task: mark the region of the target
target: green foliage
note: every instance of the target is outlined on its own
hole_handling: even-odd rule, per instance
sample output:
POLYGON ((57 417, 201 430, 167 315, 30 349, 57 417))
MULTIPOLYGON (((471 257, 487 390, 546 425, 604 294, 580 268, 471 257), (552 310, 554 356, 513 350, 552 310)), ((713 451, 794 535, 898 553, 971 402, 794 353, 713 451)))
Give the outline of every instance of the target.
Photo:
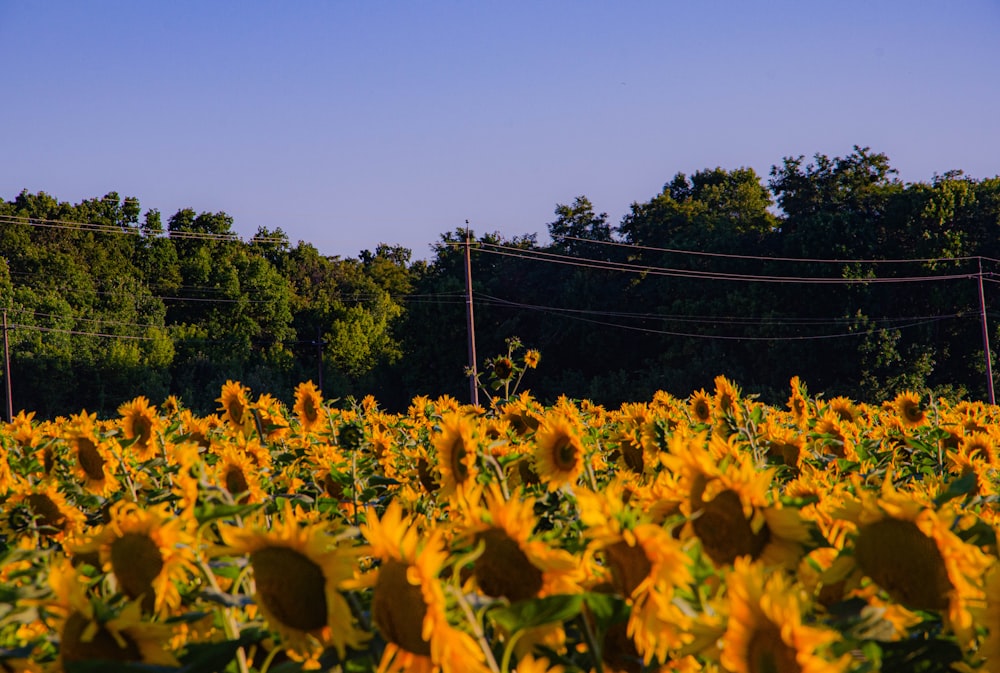
MULTIPOLYGON (((818 389, 859 399, 886 399, 903 389, 930 390, 950 398, 985 396, 985 373, 977 289, 978 255, 990 281, 1000 254, 1000 177, 976 181, 955 170, 921 183, 900 183, 886 155, 856 146, 846 157, 785 157, 765 182, 749 167, 678 173, 647 201, 636 201, 617 225, 582 195, 556 207, 546 246, 534 234, 506 237, 490 232, 473 237, 472 267, 478 352, 503 353, 514 333, 546 355, 546 368, 530 380, 531 391, 544 400, 563 393, 608 404, 649 396, 656 390, 685 391, 704 387, 722 370, 771 402, 784 401, 790 376, 800 375, 818 389), (954 275, 950 281, 832 285, 805 281, 835 277, 859 280, 954 275), (793 277, 794 283, 755 283, 703 278, 707 275, 793 277), (555 255, 567 265, 520 259, 519 253, 555 255), (837 260, 804 264, 774 258, 837 260), (885 258, 916 260, 905 264, 878 264, 885 258)), ((327 257, 306 242, 292 246, 283 230, 262 228, 247 242, 239 240, 230 215, 182 209, 168 218, 114 192, 75 204, 24 191, 0 205, 0 306, 7 308, 15 406, 50 415, 78 410, 80 399, 101 412, 142 393, 155 402, 177 393, 192 410, 213 411, 221 384, 234 378, 289 400, 298 381, 322 381, 328 398, 374 394, 393 408, 419 394, 467 396, 463 232, 445 232, 430 261, 413 262, 408 249, 384 243, 353 258, 327 257)), ((992 344, 1000 343, 993 283, 985 286, 992 344)))

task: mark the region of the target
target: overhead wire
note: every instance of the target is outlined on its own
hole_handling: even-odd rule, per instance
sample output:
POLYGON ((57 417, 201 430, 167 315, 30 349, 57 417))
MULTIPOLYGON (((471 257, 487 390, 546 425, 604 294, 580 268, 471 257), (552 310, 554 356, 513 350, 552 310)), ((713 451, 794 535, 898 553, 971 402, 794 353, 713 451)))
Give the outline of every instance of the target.
MULTIPOLYGON (((145 229, 139 225, 131 224, 126 225, 26 217, 7 215, 0 215, 0 224, 25 224, 35 227, 98 233, 119 234, 157 238, 162 238, 227 242, 241 242, 237 232, 221 233, 188 231, 168 228, 157 231, 145 229)), ((277 244, 289 242, 287 238, 270 236, 254 236, 245 242, 250 243, 272 243, 277 244)))
MULTIPOLYGON (((723 324, 749 326, 792 325, 797 327, 854 324, 859 322, 858 317, 814 318, 802 318, 781 316, 762 318, 742 316, 696 315, 681 315, 650 313, 637 313, 547 306, 514 301, 478 292, 474 293, 482 305, 501 306, 560 313, 617 318, 718 325, 723 324)), ((974 312, 970 309, 944 314, 920 316, 908 316, 873 318, 867 318, 869 322, 876 324, 933 320, 967 316, 974 312)))
POLYGON ((700 271, 618 262, 571 256, 486 243, 481 243, 472 250, 483 253, 585 268, 669 277, 746 282, 805 284, 839 284, 843 285, 862 284, 881 284, 929 282, 975 278, 979 273, 943 274, 924 276, 853 278, 833 277, 779 276, 700 271))
POLYGON ((995 261, 1000 261, 991 258, 979 256, 941 257, 931 258, 807 258, 772 256, 749 255, 730 253, 722 253, 683 249, 666 248, 616 241, 598 240, 559 234, 551 234, 552 238, 602 245, 621 247, 629 249, 697 256, 764 261, 774 261, 806 263, 855 264, 935 263, 966 261, 980 259, 995 261))

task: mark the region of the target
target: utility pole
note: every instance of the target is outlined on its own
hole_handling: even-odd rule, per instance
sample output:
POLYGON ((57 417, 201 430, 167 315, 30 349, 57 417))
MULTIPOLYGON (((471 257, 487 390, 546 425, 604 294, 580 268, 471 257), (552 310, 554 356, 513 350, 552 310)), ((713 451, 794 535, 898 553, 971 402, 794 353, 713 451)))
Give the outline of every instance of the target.
POLYGON ((478 406, 478 383, 476 349, 475 344, 471 264, 471 243, 469 223, 466 219, 465 244, 465 269, 467 320, 470 396, 472 404, 478 406))
POLYGON ((4 356, 5 367, 4 374, 6 389, 6 402, 7 418, 8 422, 12 422, 13 418, 12 390, 11 381, 11 373, 8 338, 7 310, 3 309, 3 334, 4 356))
POLYGON ((982 257, 978 257, 979 268, 977 277, 978 283, 984 351, 985 364, 987 376, 987 384, 988 400, 991 405, 995 403, 994 385, 989 340, 989 330, 988 326, 983 284, 982 257))
POLYGON ((326 344, 322 337, 321 327, 317 327, 317 336, 315 342, 314 342, 317 348, 318 364, 318 389, 321 395, 323 390, 323 346, 326 344))

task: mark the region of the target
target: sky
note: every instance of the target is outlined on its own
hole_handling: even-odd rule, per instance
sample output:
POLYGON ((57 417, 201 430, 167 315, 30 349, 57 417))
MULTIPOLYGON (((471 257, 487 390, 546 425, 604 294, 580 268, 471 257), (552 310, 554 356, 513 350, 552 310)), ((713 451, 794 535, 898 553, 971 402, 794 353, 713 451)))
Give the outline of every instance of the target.
POLYGON ((138 198, 143 211, 158 208, 165 221, 180 208, 232 215, 236 233, 246 240, 262 226, 315 246, 322 254, 354 257, 383 243, 411 248, 414 259, 428 259, 442 234, 465 227, 509 237, 537 233, 542 242, 556 207, 584 195, 616 225, 634 202, 648 202, 677 172, 751 167, 764 179, 785 157, 846 156, 856 144, 886 154, 904 182, 926 181, 955 168, 978 180, 1000 175, 1000 0, 921 1, 903 0, 817 2, 588 0, 383 2, 379 0, 269 2, 0 0, 0 198, 11 201, 24 189, 73 203, 111 193, 138 198))

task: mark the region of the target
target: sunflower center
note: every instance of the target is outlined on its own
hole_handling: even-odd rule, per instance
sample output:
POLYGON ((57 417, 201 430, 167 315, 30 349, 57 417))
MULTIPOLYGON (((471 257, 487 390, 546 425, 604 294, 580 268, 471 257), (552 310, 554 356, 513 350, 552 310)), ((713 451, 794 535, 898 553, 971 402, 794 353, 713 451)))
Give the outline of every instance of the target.
POLYGON ((699 399, 699 400, 695 402, 693 409, 696 419, 700 422, 708 422, 711 418, 711 410, 707 402, 699 399))
POLYGON ((628 440, 621 443, 621 450, 623 459, 628 469, 637 474, 642 474, 644 469, 644 456, 641 444, 628 440))
POLYGON ((425 458, 421 457, 417 462, 418 479, 425 490, 430 494, 435 493, 439 487, 434 477, 431 473, 429 463, 425 458))
POLYGON ((314 400, 310 397, 303 398, 303 414, 308 423, 314 423, 318 418, 318 412, 314 400))
POLYGON ((459 436, 454 442, 451 449, 452 472, 453 472, 456 482, 461 483, 465 482, 469 477, 469 469, 465 461, 468 452, 465 446, 463 439, 459 436))
POLYGON ((244 406, 239 399, 231 399, 227 405, 227 410, 235 425, 241 425, 243 421, 244 410, 244 406))
POLYGON ((780 457, 783 464, 790 467, 794 467, 798 465, 799 454, 801 450, 799 446, 793 443, 781 441, 771 441, 769 447, 769 456, 780 457))
POLYGON ((862 527, 855 544, 855 555, 861 569, 895 600, 912 609, 939 610, 947 608, 949 604, 949 594, 953 589, 942 555, 934 541, 925 535, 914 522, 889 518, 862 527))
POLYGON ((641 546, 632 546, 623 541, 619 541, 605 548, 604 552, 611 569, 617 587, 625 597, 629 597, 651 573, 652 566, 645 552, 641 546))
POLYGON ((542 587, 543 577, 541 570, 533 565, 515 540, 511 539, 503 529, 491 528, 477 536, 477 542, 485 542, 485 548, 480 557, 476 560, 474 573, 478 585, 486 595, 493 597, 502 596, 513 602, 530 598, 538 594, 542 587))
POLYGON ((713 500, 705 504, 700 514, 693 521, 694 531, 701 541, 703 550, 716 565, 732 564, 738 557, 748 555, 752 558, 757 558, 770 538, 770 532, 766 525, 756 534, 744 514, 742 504, 738 494, 732 490, 728 489, 718 494, 713 500))
POLYGON ((63 530, 66 524, 66 518, 57 505, 49 496, 42 493, 35 493, 27 495, 26 500, 33 514, 36 518, 36 525, 42 529, 48 529, 49 532, 63 530))
POLYGON ((344 485, 335 479, 329 471, 323 477, 322 482, 325 492, 332 498, 340 500, 344 495, 344 485))
POLYGON ((800 673, 802 669, 797 662, 795 650, 783 641, 779 629, 774 625, 769 623, 765 626, 754 630, 747 647, 747 667, 748 673, 800 673))
POLYGON ((551 456, 556 469, 563 472, 573 472, 577 466, 579 458, 579 453, 570 436, 562 435, 557 438, 555 443, 552 448, 551 456))
POLYGON ((90 640, 85 641, 81 638, 91 621, 79 612, 73 612, 66 620, 61 634, 60 653, 63 662, 76 662, 94 660, 121 661, 141 661, 142 655, 136 643, 127 634, 119 634, 124 641, 124 646, 120 645, 113 635, 102 625, 90 640))
POLYGON ((132 420, 132 430, 135 434, 135 445, 144 450, 149 444, 149 438, 153 436, 153 427, 148 418, 140 416, 132 420))
POLYGON ((313 631, 326 626, 328 609, 326 597, 326 581, 321 567, 300 552, 290 548, 277 546, 263 548, 250 553, 250 561, 253 568, 258 600, 271 616, 282 625, 302 631, 313 631))
POLYGON ((524 484, 529 485, 538 484, 540 480, 538 474, 535 472, 527 459, 521 459, 517 464, 519 477, 524 484))
POLYGON ((226 488, 232 495, 240 494, 249 491, 249 484, 242 470, 237 466, 231 466, 227 471, 225 475, 225 482, 226 488))
POLYGON ((422 637, 423 623, 427 609, 420 587, 410 584, 407 577, 408 565, 393 559, 382 562, 373 593, 373 613, 375 622, 386 639, 411 653, 422 656, 430 656, 430 644, 422 637))
POLYGON ((138 533, 126 533, 111 543, 110 552, 112 569, 116 578, 127 596, 134 599, 144 595, 142 608, 150 611, 155 603, 155 592, 151 584, 164 568, 164 560, 157 543, 147 535, 138 533))
POLYGON ((97 448, 96 444, 89 438, 85 437, 81 437, 76 440, 77 453, 80 466, 89 479, 97 481, 103 480, 105 476, 104 472, 105 460, 101 455, 97 448))

